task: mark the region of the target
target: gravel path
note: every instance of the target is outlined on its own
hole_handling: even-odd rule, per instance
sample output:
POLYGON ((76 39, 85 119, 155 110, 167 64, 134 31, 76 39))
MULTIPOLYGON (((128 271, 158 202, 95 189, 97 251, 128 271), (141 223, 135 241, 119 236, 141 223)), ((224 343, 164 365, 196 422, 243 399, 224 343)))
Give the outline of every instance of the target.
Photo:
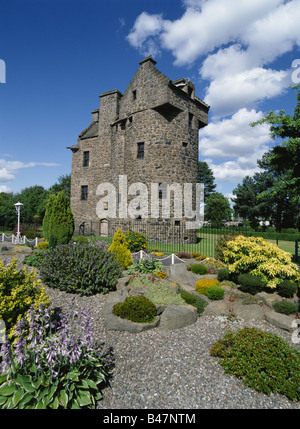
MULTIPOLYGON (((217 359, 208 355, 212 344, 225 334, 227 330, 236 330, 245 326, 259 328, 279 335, 290 343, 291 335, 280 330, 265 322, 224 322, 216 317, 207 316, 198 318, 197 322, 189 327, 172 331, 166 331, 155 329, 135 334, 127 332, 109 331, 105 329, 102 316, 102 309, 105 298, 102 294, 89 297, 82 297, 76 296, 77 303, 83 308, 89 308, 92 312, 94 324, 94 336, 97 343, 96 349, 103 355, 104 362, 110 367, 111 378, 110 385, 103 390, 104 399, 98 403, 98 409, 183 409, 187 410, 206 409, 300 409, 300 403, 289 401, 286 397, 276 394, 266 395, 255 391, 245 386, 242 381, 225 374, 217 359)), ((47 287, 46 291, 50 298, 54 307, 67 308, 71 303, 74 295, 47 287)))

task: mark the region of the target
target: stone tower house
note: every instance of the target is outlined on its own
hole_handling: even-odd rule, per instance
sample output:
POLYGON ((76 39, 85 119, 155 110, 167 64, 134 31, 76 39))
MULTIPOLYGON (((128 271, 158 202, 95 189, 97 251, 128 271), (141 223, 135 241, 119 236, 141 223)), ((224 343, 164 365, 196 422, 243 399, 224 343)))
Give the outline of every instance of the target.
MULTIPOLYGON (((208 124, 209 106, 195 96, 195 88, 192 82, 182 79, 173 82, 156 68, 156 63, 151 56, 143 60, 124 94, 117 90, 106 92, 100 95, 100 108, 92 112, 92 123, 79 135, 77 143, 69 148, 72 152, 71 197, 71 208, 74 215, 76 231, 83 221, 88 225, 92 224, 96 235, 111 235, 119 226, 125 231, 129 229, 135 229, 141 219, 139 231, 148 233, 146 238, 155 240, 155 228, 158 224, 166 226, 166 239, 176 231, 176 227, 184 225, 187 220, 183 217, 177 217, 174 208, 178 202, 174 192, 170 193, 170 218, 163 217, 161 213, 163 203, 167 197, 166 186, 171 184, 198 183, 198 130, 208 124), (127 192, 133 183, 141 183, 148 188, 148 207, 137 203, 134 215, 124 214, 124 198, 128 204, 135 199, 140 193, 127 192), (98 187, 104 183, 110 183, 116 188, 116 201, 112 203, 109 199, 105 200, 105 192, 98 187), (116 216, 112 216, 111 205, 115 204, 116 216), (120 189, 120 178, 127 183, 120 189), (146 223, 150 229, 146 231, 141 229, 146 223), (153 203, 156 208, 153 214, 153 203)), ((188 233, 184 239, 194 241, 188 233)), ((195 190, 193 190, 193 203, 195 200, 195 190)))

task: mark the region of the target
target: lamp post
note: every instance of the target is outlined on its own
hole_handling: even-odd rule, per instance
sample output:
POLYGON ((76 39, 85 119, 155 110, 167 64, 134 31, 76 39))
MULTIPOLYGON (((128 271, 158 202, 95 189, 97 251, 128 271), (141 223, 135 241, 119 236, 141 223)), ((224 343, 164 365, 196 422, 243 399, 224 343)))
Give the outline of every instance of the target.
POLYGON ((23 206, 23 204, 19 202, 15 204, 14 203, 18 216, 18 222, 17 239, 17 244, 21 243, 20 242, 20 213, 21 209, 23 206))

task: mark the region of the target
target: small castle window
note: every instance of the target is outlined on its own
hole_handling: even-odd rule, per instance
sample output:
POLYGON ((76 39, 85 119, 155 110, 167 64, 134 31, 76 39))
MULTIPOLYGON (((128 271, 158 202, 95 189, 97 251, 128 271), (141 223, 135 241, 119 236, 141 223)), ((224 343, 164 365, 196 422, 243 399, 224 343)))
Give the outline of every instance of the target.
POLYGON ((89 151, 84 151, 83 154, 83 166, 85 167, 89 166, 89 151))
POLYGON ((108 210, 108 204, 106 201, 104 204, 104 210, 108 210))
POLYGON ((144 144, 145 143, 141 142, 136 145, 138 145, 137 154, 137 158, 140 159, 144 158, 144 144))
POLYGON ((193 123, 193 119, 194 115, 191 113, 189 113, 189 127, 192 127, 193 123))
POLYGON ((135 101, 136 99, 137 93, 136 95, 136 90, 132 91, 132 100, 135 101))
POLYGON ((182 142, 182 146, 185 147, 189 146, 188 145, 188 143, 186 142, 182 142))
POLYGON ((88 198, 88 187, 86 184, 85 186, 81 186, 81 200, 87 200, 88 198))
POLYGON ((175 221, 175 226, 180 226, 180 221, 175 221))

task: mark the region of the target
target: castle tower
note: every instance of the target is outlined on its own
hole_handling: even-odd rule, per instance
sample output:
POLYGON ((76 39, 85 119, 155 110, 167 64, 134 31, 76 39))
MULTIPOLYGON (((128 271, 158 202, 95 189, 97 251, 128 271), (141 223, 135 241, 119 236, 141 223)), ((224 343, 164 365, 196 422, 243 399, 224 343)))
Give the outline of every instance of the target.
MULTIPOLYGON (((100 95, 100 109, 92 112, 92 121, 89 127, 80 134, 76 145, 72 146, 71 205, 75 220, 76 230, 82 221, 88 222, 92 221, 94 225, 102 224, 96 232, 112 234, 119 226, 125 231, 132 228, 133 219, 140 219, 145 223, 153 226, 153 234, 157 223, 166 225, 170 230, 167 235, 174 234, 174 226, 184 225, 187 220, 184 216, 180 216, 177 209, 181 203, 176 192, 168 193, 168 185, 177 184, 178 189, 188 183, 194 184, 193 197, 193 205, 195 209, 195 185, 198 179, 198 130, 208 124, 209 107, 195 95, 195 88, 192 82, 182 78, 173 82, 156 68, 156 63, 151 56, 141 61, 139 68, 123 95, 117 89, 100 95), (112 207, 104 204, 105 194, 99 194, 99 184, 110 183, 116 190, 116 217, 111 217, 112 207), (144 187, 148 192, 146 205, 144 199, 134 207, 139 191, 136 184, 142 184, 142 194, 144 187), (170 195, 170 216, 163 216, 163 209, 168 201, 170 195), (102 208, 100 217, 96 209, 99 205, 101 199, 102 208), (120 187, 120 176, 124 187, 120 187), (125 206, 131 209, 129 214, 125 206)), ((194 240, 193 233, 187 233, 185 238, 190 242, 194 240)), ((152 233, 148 227, 148 235, 152 233)))

